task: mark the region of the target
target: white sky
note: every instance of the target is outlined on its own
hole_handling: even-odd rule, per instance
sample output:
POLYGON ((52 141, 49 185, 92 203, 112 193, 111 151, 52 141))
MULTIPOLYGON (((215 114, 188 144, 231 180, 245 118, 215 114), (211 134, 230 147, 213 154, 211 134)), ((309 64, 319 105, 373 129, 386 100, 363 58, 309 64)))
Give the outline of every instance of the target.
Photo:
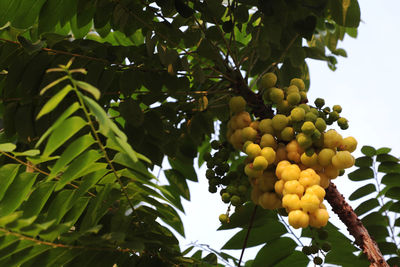
MULTIPOLYGON (((313 60, 308 60, 311 78, 311 86, 308 96, 311 101, 318 97, 324 98, 327 105, 341 104, 343 110, 342 115, 348 119, 350 126, 348 130, 340 132, 345 136, 352 135, 359 141, 359 146, 354 155, 357 157, 361 155, 360 151, 361 145, 371 145, 377 148, 385 146, 393 149, 392 154, 400 156, 399 120, 400 100, 400 70, 399 66, 400 58, 399 46, 400 40, 400 22, 398 18, 398 11, 400 7, 400 1, 392 0, 371 1, 365 0, 359 0, 362 20, 357 39, 353 39, 347 36, 344 42, 337 45, 347 51, 348 58, 339 58, 338 68, 334 73, 327 67, 326 63, 313 60)), ((221 201, 218 193, 214 194, 208 193, 208 186, 203 169, 199 173, 199 183, 190 183, 191 197, 191 202, 183 201, 186 215, 182 215, 186 232, 186 239, 180 239, 182 247, 192 242, 207 244, 217 250, 233 235, 235 231, 215 231, 219 226, 218 216, 226 211, 227 206, 221 201)), ((335 183, 346 198, 361 185, 350 181, 344 176, 337 179, 335 183)), ((249 260, 255 256, 257 250, 249 249, 245 253, 245 260, 249 260)), ((227 250, 227 253, 239 257, 240 251, 227 250)), ((333 218, 333 212, 328 209, 333 218)), ((337 224, 340 228, 345 229, 344 227, 337 224)), ((336 219, 332 218, 335 224, 336 219)))

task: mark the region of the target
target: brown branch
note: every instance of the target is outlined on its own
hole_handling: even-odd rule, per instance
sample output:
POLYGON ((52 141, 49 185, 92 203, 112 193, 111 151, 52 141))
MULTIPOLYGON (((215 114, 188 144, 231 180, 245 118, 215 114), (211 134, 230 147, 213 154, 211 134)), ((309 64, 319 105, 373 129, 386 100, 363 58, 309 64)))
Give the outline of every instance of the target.
POLYGON ((249 226, 247 230, 247 232, 244 240, 242 249, 240 257, 238 264, 238 267, 240 267, 241 262, 244 254, 244 252, 247 246, 247 243, 250 232, 254 221, 258 205, 255 205, 253 212, 250 219, 249 226))
POLYGON ((343 196, 332 182, 329 186, 326 190, 326 198, 331 206, 333 211, 337 214, 342 222, 346 225, 347 229, 351 235, 355 238, 355 242, 363 251, 363 252, 371 263, 369 267, 389 267, 375 241, 372 239, 367 230, 351 207, 346 201, 343 196))

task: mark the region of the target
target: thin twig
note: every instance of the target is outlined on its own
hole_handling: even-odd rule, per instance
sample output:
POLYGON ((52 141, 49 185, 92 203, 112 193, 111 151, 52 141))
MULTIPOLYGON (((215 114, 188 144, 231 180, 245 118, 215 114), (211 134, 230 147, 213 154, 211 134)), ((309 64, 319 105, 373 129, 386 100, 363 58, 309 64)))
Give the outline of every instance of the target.
POLYGON ((241 262, 244 254, 244 252, 246 248, 250 232, 254 221, 258 205, 255 205, 253 212, 251 216, 249 224, 246 235, 244 240, 242 249, 238 264, 238 267, 240 267, 241 262))

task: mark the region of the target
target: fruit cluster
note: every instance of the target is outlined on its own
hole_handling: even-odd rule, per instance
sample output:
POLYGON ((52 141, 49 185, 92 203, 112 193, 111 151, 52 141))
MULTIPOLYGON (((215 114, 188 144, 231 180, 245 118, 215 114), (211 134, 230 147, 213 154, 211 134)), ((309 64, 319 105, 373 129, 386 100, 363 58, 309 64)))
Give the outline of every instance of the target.
POLYGON ((336 121, 341 130, 348 128, 348 121, 339 115, 342 111, 340 106, 335 105, 331 111, 329 107, 325 107, 324 99, 317 99, 314 106, 306 104, 308 100, 303 80, 296 78, 291 80, 290 85, 283 89, 275 87, 277 80, 276 74, 268 73, 263 76, 259 85, 259 89, 266 104, 271 106, 276 110, 276 114, 271 118, 253 120, 251 115, 246 110, 246 102, 242 96, 235 96, 231 98, 229 104, 231 116, 227 126, 227 139, 234 148, 247 154, 244 171, 252 187, 251 196, 252 201, 266 209, 275 209, 284 207, 289 214, 289 223, 295 228, 311 226, 318 227, 325 226, 329 217, 325 207, 322 203, 325 193, 324 189, 328 187, 331 179, 334 179, 354 164, 354 157, 350 154, 356 149, 357 141, 352 137, 343 138, 337 131, 332 129, 327 131, 327 126, 336 121))

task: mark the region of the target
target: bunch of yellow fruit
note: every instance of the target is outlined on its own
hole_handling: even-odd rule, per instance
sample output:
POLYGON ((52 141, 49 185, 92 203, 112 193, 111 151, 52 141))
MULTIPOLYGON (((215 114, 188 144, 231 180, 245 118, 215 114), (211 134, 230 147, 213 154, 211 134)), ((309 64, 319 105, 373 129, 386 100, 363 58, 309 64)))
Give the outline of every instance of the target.
POLYGON ((328 107, 322 109, 324 102, 321 98, 315 101, 316 108, 306 104, 307 98, 304 82, 297 78, 291 80, 289 87, 282 89, 275 87, 277 81, 276 74, 268 73, 261 78, 260 89, 264 91, 263 97, 265 102, 275 108, 277 114, 271 118, 253 121, 251 116, 246 110, 246 102, 242 96, 233 96, 229 103, 231 114, 227 129, 227 139, 234 148, 247 154, 244 171, 252 186, 251 198, 253 202, 266 209, 285 208, 289 215, 289 223, 295 228, 311 226, 316 227, 326 226, 329 216, 322 202, 325 195, 325 189, 329 186, 330 180, 339 176, 343 169, 349 168, 354 165, 354 157, 350 154, 356 149, 357 143, 354 137, 343 138, 338 132, 333 129, 326 131, 327 125, 336 121, 343 130, 348 127, 346 119, 340 117, 341 107, 336 105, 331 112, 328 107))

